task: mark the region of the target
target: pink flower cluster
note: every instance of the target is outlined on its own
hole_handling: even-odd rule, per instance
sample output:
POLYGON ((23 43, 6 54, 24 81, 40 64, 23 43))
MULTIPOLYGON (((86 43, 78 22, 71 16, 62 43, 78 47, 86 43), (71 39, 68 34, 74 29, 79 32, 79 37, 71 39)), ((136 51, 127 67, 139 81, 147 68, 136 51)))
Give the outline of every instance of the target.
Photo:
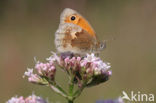
POLYGON ((12 97, 11 99, 6 102, 7 103, 49 103, 47 101, 40 97, 33 94, 32 95, 27 97, 28 98, 24 98, 23 96, 18 97, 16 96, 17 97, 12 97))
POLYGON ((53 81, 55 76, 56 69, 53 62, 50 61, 46 63, 43 63, 38 61, 35 66, 34 69, 29 69, 29 67, 25 73, 24 72, 24 77, 27 76, 28 77, 28 81, 34 83, 41 84, 45 84, 48 82, 46 82, 44 78, 43 80, 43 76, 47 78, 48 78, 48 79, 53 81), (38 72, 36 74, 32 72, 34 71, 32 70, 36 70, 38 72))
MULTIPOLYGON (((33 69, 28 69, 28 71, 26 71, 24 75, 27 76, 29 81, 34 83, 43 84, 48 84, 49 80, 53 82, 55 77, 56 67, 56 65, 66 71, 70 76, 74 77, 74 81, 75 79, 77 84, 77 82, 81 83, 81 79, 83 81, 92 81, 87 85, 94 85, 99 84, 108 80, 108 79, 111 75, 113 73, 109 70, 111 66, 110 67, 110 63, 104 62, 98 57, 97 57, 93 54, 88 54, 84 57, 76 56, 72 55, 72 56, 66 54, 59 56, 54 53, 53 54, 53 55, 48 58, 47 59, 47 63, 37 62, 35 66, 35 70, 38 72, 35 74, 33 73, 33 69)), ((81 85, 80 83, 79 85, 81 85)))
POLYGON ((80 84, 77 85, 81 85, 81 80, 84 81, 89 81, 91 82, 87 85, 89 86, 96 85, 101 83, 107 81, 112 74, 112 72, 110 70, 110 63, 104 62, 98 57, 97 57, 92 53, 93 54, 88 54, 84 57, 69 55, 68 57, 66 54, 59 56, 54 53, 53 54, 50 58, 47 59, 48 61, 54 62, 60 67, 64 70, 67 71, 68 74, 74 75, 75 79, 74 80, 78 81, 80 84))
POLYGON ((52 80, 53 80, 55 75, 56 69, 53 62, 51 62, 51 61, 46 63, 38 62, 35 67, 35 68, 37 71, 39 75, 48 77, 49 78, 52 80))
POLYGON ((28 81, 34 83, 39 83, 41 81, 41 77, 38 75, 33 73, 33 69, 29 69, 29 67, 26 72, 25 72, 23 77, 27 76, 28 77, 28 81))
POLYGON ((75 57, 69 58, 71 57, 67 57, 63 60, 64 59, 59 59, 61 60, 60 64, 61 62, 61 65, 59 65, 67 70, 71 70, 70 69, 73 71, 77 71, 81 69, 80 63, 82 58, 80 57, 75 57))
POLYGON ((110 70, 109 72, 110 66, 111 68, 110 63, 104 62, 98 57, 96 57, 93 53, 91 54, 87 54, 87 56, 86 57, 74 56, 72 57, 68 56, 64 58, 60 57, 62 56, 57 56, 55 53, 54 55, 47 59, 50 61, 56 61, 59 66, 67 70, 67 71, 71 70, 73 73, 73 71, 78 72, 83 72, 87 74, 98 75, 100 75, 104 73, 104 72, 108 72, 108 70, 110 75, 111 75, 111 71, 110 70))
MULTIPOLYGON (((99 57, 97 57, 93 54, 89 55, 88 53, 87 56, 83 59, 81 61, 81 67, 85 68, 86 69, 86 73, 92 74, 95 75, 100 75, 106 72, 110 69, 111 65, 110 67, 110 63, 103 62, 99 57)), ((110 73, 111 76, 111 71, 109 71, 110 73)))

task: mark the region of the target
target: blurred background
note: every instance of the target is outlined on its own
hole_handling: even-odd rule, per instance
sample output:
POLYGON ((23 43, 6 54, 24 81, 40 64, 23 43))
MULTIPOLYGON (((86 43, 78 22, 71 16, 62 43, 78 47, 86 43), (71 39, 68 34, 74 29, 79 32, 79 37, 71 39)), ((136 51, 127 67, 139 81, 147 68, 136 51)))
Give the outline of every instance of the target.
MULTIPOLYGON (((74 103, 93 103, 97 100, 102 99, 116 98, 121 96, 123 90, 130 94, 131 91, 145 93, 156 93, 156 81, 155 83, 156 75, 156 25, 156 0, 0 0, 0 103, 3 103, 13 96, 18 95, 29 96, 33 91, 37 95, 41 96, 45 98, 48 97, 49 101, 65 103, 65 99, 61 97, 56 94, 49 88, 36 85, 30 83, 25 79, 21 78, 28 67, 34 67, 34 57, 37 57, 37 59, 44 62, 46 58, 50 56, 52 51, 56 51, 54 43, 54 34, 59 24, 60 14, 64 8, 68 7, 76 10, 84 16, 91 24, 95 30, 100 40, 107 40, 107 47, 101 54, 102 59, 111 63, 112 69, 113 74, 109 81, 103 84, 90 88, 84 90, 82 94, 74 103)), ((64 74, 58 70, 57 74, 57 78, 60 83, 66 85, 67 80, 64 80, 64 74)))

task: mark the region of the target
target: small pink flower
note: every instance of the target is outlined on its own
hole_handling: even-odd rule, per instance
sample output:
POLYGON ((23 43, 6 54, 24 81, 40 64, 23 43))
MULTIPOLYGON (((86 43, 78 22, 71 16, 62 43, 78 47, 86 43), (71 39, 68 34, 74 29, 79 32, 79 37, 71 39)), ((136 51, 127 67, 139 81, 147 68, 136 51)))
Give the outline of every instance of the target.
POLYGON ((35 67, 36 71, 37 69, 38 74, 42 76, 46 76, 52 80, 53 78, 54 80, 55 71, 56 73, 56 68, 53 62, 52 61, 48 61, 47 63, 38 62, 35 67))
POLYGON ((27 76, 28 77, 28 81, 34 83, 38 83, 41 79, 38 75, 33 73, 33 69, 29 69, 29 67, 26 72, 25 72, 23 77, 27 76))
POLYGON ((29 69, 29 67, 26 72, 25 71, 24 76, 28 76, 28 77, 32 75, 33 73, 33 69, 29 69))
POLYGON ((12 97, 11 99, 6 102, 7 103, 25 103, 25 101, 23 97, 23 96, 18 97, 16 96, 17 97, 12 97))
POLYGON ((46 101, 42 98, 33 94, 32 95, 26 98, 25 101, 27 103, 47 103, 47 101, 46 101))
POLYGON ((61 59, 56 53, 52 52, 53 55, 46 59, 48 61, 53 63, 54 62, 58 62, 56 63, 61 64, 61 59))
POLYGON ((16 96, 17 97, 12 97, 11 99, 6 102, 7 103, 49 103, 47 101, 40 97, 33 94, 32 95, 27 97, 28 98, 24 98, 23 96, 18 97, 16 96))
POLYGON ((94 75, 99 75, 103 72, 108 71, 110 67, 111 67, 109 63, 106 63, 102 61, 99 57, 96 57, 93 53, 91 54, 87 54, 87 58, 86 56, 82 61, 81 59, 81 67, 85 67, 88 73, 89 70, 87 69, 92 69, 89 71, 94 71, 94 75))
POLYGON ((32 74, 29 78, 28 76, 28 81, 34 83, 35 83, 39 82, 41 78, 36 74, 32 74))

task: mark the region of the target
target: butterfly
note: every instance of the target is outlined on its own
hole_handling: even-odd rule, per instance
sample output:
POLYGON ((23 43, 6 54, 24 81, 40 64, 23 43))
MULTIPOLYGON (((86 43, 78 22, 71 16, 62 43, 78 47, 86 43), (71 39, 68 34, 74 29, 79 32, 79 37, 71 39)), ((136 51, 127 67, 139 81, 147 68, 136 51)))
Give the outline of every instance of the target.
POLYGON ((55 34, 55 43, 57 51, 60 53, 70 52, 76 54, 83 55, 87 53, 97 53, 102 50, 105 46, 105 43, 101 42, 98 41, 97 37, 95 32, 87 20, 80 14, 76 11, 69 8, 65 8, 61 14, 60 19, 60 23, 58 28, 55 34))

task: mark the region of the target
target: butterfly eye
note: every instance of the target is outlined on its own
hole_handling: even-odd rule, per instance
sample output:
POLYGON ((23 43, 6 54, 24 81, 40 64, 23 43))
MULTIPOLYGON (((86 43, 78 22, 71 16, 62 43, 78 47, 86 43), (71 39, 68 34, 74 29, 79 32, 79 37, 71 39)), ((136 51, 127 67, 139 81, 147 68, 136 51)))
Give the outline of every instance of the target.
POLYGON ((71 20, 73 21, 77 18, 75 16, 71 16, 71 20))

